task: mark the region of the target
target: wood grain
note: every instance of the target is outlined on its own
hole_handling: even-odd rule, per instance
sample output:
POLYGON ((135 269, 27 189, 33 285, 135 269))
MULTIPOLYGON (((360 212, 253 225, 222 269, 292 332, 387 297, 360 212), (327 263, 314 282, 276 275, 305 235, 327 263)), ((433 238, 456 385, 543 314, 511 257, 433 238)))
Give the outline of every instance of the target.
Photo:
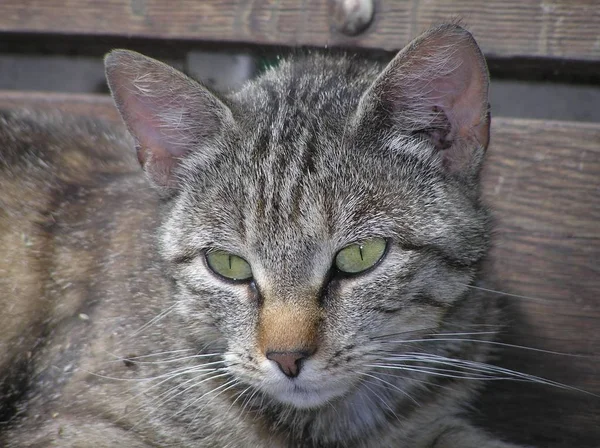
POLYGON ((493 120, 491 144, 483 177, 484 194, 495 213, 497 222, 494 248, 490 257, 491 284, 493 288, 521 296, 511 298, 511 321, 503 342, 517 345, 565 353, 573 356, 544 353, 515 348, 504 350, 501 363, 506 367, 582 389, 597 395, 537 386, 526 383, 498 384, 491 388, 485 402, 487 421, 494 421, 499 434, 513 433, 522 442, 545 446, 598 446, 600 438, 600 124, 589 124, 500 118, 493 120))
MULTIPOLYGON (((600 124, 592 124, 495 118, 492 125, 492 140, 483 176, 484 196, 495 211, 497 230, 488 268, 491 287, 515 295, 509 299, 509 325, 502 342, 565 353, 561 355, 517 348, 507 349, 498 361, 502 366, 558 382, 587 392, 521 383, 496 383, 484 394, 481 422, 503 434, 512 434, 516 441, 534 443, 540 446, 597 447, 600 435, 600 124)), ((121 123, 109 97, 100 95, 82 95, 0 92, 0 107, 56 108, 79 115, 98 116, 116 123, 121 123)))
POLYGON ((4 0, 0 4, 0 33, 35 33, 69 35, 114 36, 284 45, 339 46, 393 51, 400 49, 412 38, 431 25, 459 18, 473 32, 487 56, 562 58, 577 60, 600 60, 600 8, 597 0, 395 0, 376 0, 374 21, 366 31, 355 37, 346 36, 332 28, 326 0, 179 0, 175 2, 163 0, 4 0))

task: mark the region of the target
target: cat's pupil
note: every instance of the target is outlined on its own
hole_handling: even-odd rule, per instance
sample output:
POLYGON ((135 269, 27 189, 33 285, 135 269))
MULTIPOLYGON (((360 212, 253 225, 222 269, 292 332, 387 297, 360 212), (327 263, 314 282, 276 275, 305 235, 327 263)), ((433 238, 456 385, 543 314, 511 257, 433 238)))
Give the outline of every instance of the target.
POLYGON ((248 262, 239 256, 220 250, 209 251, 205 256, 206 262, 211 271, 217 275, 217 276, 236 281, 249 280, 252 278, 252 270, 248 262))
POLYGON ((384 256, 387 249, 387 241, 383 238, 373 238, 366 241, 349 245, 338 252, 335 258, 334 264, 337 270, 344 274, 357 274, 368 270, 377 265, 384 256))

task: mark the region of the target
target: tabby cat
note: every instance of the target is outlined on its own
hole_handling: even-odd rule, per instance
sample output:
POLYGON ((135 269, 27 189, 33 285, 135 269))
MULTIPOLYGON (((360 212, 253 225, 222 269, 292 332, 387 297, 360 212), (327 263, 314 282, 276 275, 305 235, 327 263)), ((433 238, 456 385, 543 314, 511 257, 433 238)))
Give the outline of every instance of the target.
POLYGON ((130 135, 99 120, 83 120, 56 113, 3 113, 0 117, 0 306, 0 353, 2 430, 0 444, 7 447, 313 447, 512 448, 467 422, 464 409, 476 398, 481 380, 490 375, 488 342, 498 327, 498 304, 473 286, 489 245, 490 216, 480 201, 478 178, 489 137, 488 74, 485 61, 471 34, 454 24, 435 27, 412 42, 384 68, 357 57, 309 55, 284 61, 234 93, 221 97, 166 65, 131 51, 115 50, 106 57, 107 81, 130 135))

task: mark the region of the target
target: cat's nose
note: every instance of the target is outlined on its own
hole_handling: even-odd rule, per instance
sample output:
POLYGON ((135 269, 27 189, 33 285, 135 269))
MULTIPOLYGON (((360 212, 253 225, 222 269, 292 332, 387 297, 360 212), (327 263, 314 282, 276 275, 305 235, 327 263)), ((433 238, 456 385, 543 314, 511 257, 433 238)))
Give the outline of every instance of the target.
POLYGON ((285 375, 290 378, 296 377, 299 375, 303 360, 313 354, 309 351, 291 351, 287 352, 269 351, 266 354, 267 359, 274 361, 285 375))

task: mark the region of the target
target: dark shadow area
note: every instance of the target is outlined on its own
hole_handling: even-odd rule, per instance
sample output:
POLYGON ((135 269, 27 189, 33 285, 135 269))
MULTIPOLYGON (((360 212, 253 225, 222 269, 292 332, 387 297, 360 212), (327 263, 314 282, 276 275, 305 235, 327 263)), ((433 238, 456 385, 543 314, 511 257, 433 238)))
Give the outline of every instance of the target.
MULTIPOLYGON (((217 90, 235 89, 243 79, 273 64, 277 57, 311 51, 311 48, 293 48, 277 46, 251 46, 233 43, 180 41, 103 36, 65 36, 34 34, 10 34, 4 36, 0 44, 0 89, 51 91, 79 93, 108 93, 103 71, 102 56, 113 48, 128 48, 162 60, 190 74, 217 90), (247 55, 252 62, 242 62, 234 55, 247 55), (223 59, 223 55, 232 54, 230 63, 223 59)), ((600 63, 589 61, 569 61, 554 59, 489 58, 488 63, 492 78, 491 97, 493 116, 574 121, 600 122, 600 63)), ((386 63, 394 54, 384 52, 333 48, 326 51, 345 53, 356 53, 386 63)))
MULTIPOLYGON (((503 347, 493 364, 518 372, 528 374, 557 384, 538 384, 533 381, 516 381, 510 380, 490 381, 483 393, 474 416, 478 424, 501 437, 510 436, 512 442, 537 446, 548 446, 566 448, 597 448, 600 440, 600 395, 596 395, 600 387, 599 381, 584 383, 581 378, 598 378, 598 357, 594 355, 579 355, 575 353, 545 353, 525 348, 509 348, 503 347), (585 434, 581 432, 581 428, 586 428, 585 434)), ((546 350, 552 350, 542 336, 534 337, 529 333, 532 326, 520 308, 519 299, 505 298, 505 308, 507 325, 499 340, 503 343, 546 350)))

